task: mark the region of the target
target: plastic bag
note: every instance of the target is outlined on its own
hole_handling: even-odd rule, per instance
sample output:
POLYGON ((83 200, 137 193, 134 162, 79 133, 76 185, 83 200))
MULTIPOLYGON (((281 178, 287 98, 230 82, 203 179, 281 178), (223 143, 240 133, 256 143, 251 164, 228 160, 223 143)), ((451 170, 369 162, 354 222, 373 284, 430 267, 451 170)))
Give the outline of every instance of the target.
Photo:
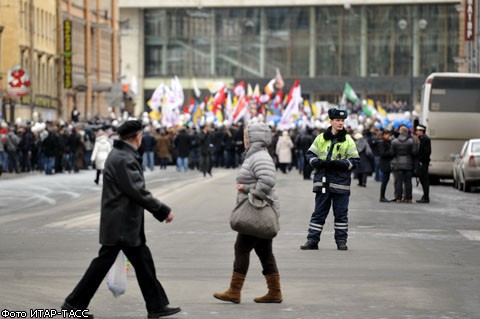
POLYGON ((128 269, 127 264, 127 260, 123 252, 124 251, 120 251, 117 256, 116 260, 110 269, 107 275, 107 285, 109 289, 115 297, 117 297, 125 293, 126 289, 127 279, 127 273, 128 269))

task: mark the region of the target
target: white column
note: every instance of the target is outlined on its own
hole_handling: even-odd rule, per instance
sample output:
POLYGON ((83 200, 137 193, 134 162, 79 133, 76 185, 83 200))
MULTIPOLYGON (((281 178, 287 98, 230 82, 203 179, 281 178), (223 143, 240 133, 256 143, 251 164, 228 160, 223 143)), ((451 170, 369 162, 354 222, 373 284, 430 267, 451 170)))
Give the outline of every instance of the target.
POLYGON ((310 78, 314 78, 316 74, 316 56, 317 44, 316 27, 317 29, 316 20, 315 7, 310 7, 309 12, 309 23, 310 27, 309 34, 309 40, 310 44, 309 45, 309 76, 310 78))

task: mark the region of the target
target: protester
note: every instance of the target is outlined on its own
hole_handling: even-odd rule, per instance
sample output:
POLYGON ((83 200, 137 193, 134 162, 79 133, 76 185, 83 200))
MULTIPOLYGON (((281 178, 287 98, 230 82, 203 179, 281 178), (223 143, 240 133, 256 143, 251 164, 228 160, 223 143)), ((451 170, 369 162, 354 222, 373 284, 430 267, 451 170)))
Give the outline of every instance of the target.
POLYGON ((382 139, 377 145, 377 153, 380 158, 380 169, 382 173, 381 175, 382 179, 381 181, 380 196, 380 202, 390 202, 390 200, 386 198, 385 194, 388 183, 390 179, 391 171, 391 163, 393 156, 391 149, 391 131, 385 129, 382 133, 382 139))
POLYGON ((177 152, 177 170, 179 173, 183 169, 184 173, 188 171, 188 160, 190 153, 191 149, 192 141, 191 137, 189 136, 185 127, 181 127, 178 131, 173 143, 177 152))
POLYGON ((373 152, 371 149, 369 144, 362 134, 361 132, 356 132, 354 135, 355 142, 360 159, 359 165, 355 168, 355 172, 357 176, 358 180, 358 186, 366 187, 367 181, 367 177, 372 174, 373 169, 372 165, 374 158, 373 152))
POLYGON ((358 152, 354 141, 350 135, 348 135, 344 127, 345 121, 348 115, 346 110, 332 108, 327 112, 331 122, 331 126, 327 130, 316 137, 310 148, 307 152, 306 157, 309 163, 314 169, 313 192, 315 192, 315 208, 310 221, 306 243, 300 247, 303 250, 317 250, 323 228, 331 206, 333 204, 335 239, 338 250, 347 250, 348 228, 348 209, 352 169, 358 166, 359 160, 358 152))
POLYGON ((155 147, 157 142, 153 135, 152 134, 150 126, 146 126, 143 131, 142 143, 143 155, 143 168, 145 172, 147 168, 147 167, 152 171, 154 170, 155 162, 155 147))
POLYGON ((204 178, 207 173, 212 177, 212 168, 213 164, 212 159, 212 155, 214 151, 213 135, 210 131, 210 127, 207 125, 203 125, 201 133, 199 134, 200 156, 200 165, 204 178))
MULTIPOLYGON (((267 196, 273 200, 273 205, 274 209, 278 210, 278 199, 275 189, 276 177, 275 166, 273 160, 267 151, 267 147, 271 142, 271 135, 270 128, 262 122, 248 125, 244 136, 245 154, 245 158, 240 170, 237 175, 236 182, 236 189, 238 190, 237 201, 242 197, 252 192, 259 192, 267 196)), ((272 239, 264 239, 244 234, 238 233, 234 248, 235 254, 233 272, 229 289, 222 293, 215 293, 214 297, 221 300, 236 303, 240 303, 241 299, 241 291, 248 271, 251 251, 254 250, 259 258, 263 269, 263 274, 267 280, 268 291, 266 295, 253 299, 258 303, 281 303, 283 299, 281 291, 279 273, 275 258, 272 251, 272 239)))
POLYGON ((107 135, 102 129, 97 134, 97 135, 91 157, 91 161, 95 163, 96 173, 96 177, 94 183, 98 185, 99 183, 99 179, 100 175, 103 171, 105 166, 105 162, 112 148, 111 144, 107 135))
POLYGON ((275 153, 277 156, 280 169, 282 173, 286 174, 290 167, 292 162, 292 150, 294 147, 292 140, 289 135, 288 131, 284 130, 279 138, 277 142, 276 147, 275 153))
POLYGON ((394 157, 394 168, 396 175, 395 189, 396 203, 412 203, 412 180, 414 165, 414 157, 418 151, 413 140, 409 135, 408 128, 402 125, 399 129, 399 136, 392 143, 392 153, 394 157))
POLYGON ((157 138, 156 149, 155 147, 156 154, 159 160, 159 166, 161 170, 166 169, 169 161, 170 156, 170 152, 171 142, 169 136, 167 136, 166 132, 164 129, 160 129, 160 134, 157 138))
MULTIPOLYGON (((144 231, 144 208, 160 221, 171 222, 174 216, 169 207, 157 199, 146 189, 141 162, 141 157, 137 151, 142 142, 142 122, 135 120, 128 120, 117 129, 121 139, 114 142, 114 146, 105 163, 104 178, 101 206, 100 229, 100 242, 101 246, 98 256, 91 263, 81 280, 65 300, 62 309, 69 311, 85 310, 114 262, 119 252, 123 251, 135 270, 138 281, 145 301, 148 314, 148 318, 157 318, 174 314, 182 310, 177 307, 169 307, 169 301, 162 286, 156 277, 155 267, 151 253, 146 244, 146 239, 144 231)), ((88 314, 88 318, 93 318, 92 314, 88 314)))

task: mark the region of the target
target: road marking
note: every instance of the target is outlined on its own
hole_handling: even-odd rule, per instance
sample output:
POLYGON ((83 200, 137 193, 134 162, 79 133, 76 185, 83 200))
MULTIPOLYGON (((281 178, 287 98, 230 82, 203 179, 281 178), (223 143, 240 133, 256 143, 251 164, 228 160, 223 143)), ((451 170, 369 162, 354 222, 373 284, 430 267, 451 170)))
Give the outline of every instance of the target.
POLYGON ((99 224, 99 219, 100 213, 98 212, 99 213, 94 213, 64 220, 50 223, 45 225, 45 227, 54 228, 59 228, 70 229, 86 227, 93 226, 98 226, 99 224))
POLYGON ((457 230, 459 233, 465 237, 470 240, 476 241, 480 241, 480 231, 472 230, 457 230))

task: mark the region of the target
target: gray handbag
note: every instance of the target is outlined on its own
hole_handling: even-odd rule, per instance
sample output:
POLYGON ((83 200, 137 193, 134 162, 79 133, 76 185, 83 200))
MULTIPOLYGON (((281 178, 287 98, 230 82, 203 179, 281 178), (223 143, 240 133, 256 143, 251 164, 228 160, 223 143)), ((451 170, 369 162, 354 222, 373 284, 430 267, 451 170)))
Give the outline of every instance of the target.
POLYGON ((280 229, 279 224, 279 214, 273 207, 273 201, 267 196, 259 192, 252 191, 247 194, 239 193, 240 198, 232 212, 230 219, 230 224, 232 229, 240 233, 266 239, 271 239, 275 237, 280 229))

